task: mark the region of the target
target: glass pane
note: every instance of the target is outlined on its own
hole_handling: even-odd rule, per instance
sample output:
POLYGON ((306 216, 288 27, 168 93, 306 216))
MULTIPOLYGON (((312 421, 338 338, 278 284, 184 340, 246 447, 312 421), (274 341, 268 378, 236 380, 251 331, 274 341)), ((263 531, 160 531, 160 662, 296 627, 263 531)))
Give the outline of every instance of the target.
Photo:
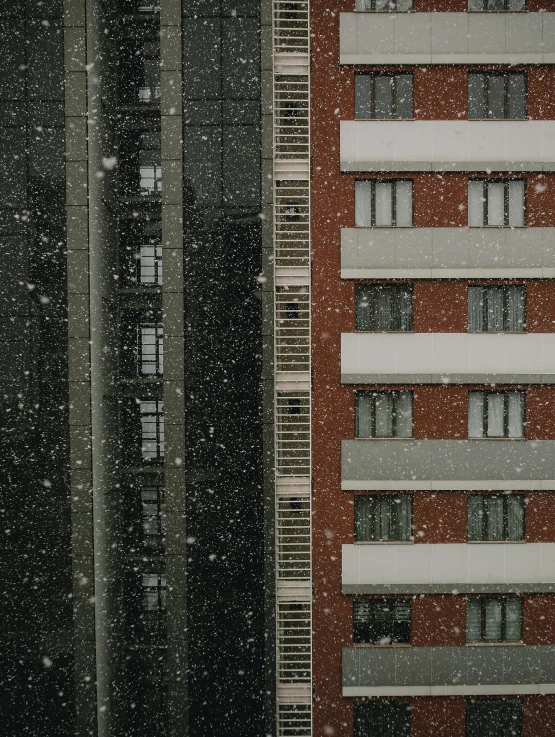
POLYGON ((393 642, 408 643, 410 642, 411 629, 411 602, 407 600, 396 600, 392 602, 393 612, 393 642))
POLYGON ((375 394, 376 435, 376 437, 391 437, 393 433, 393 397, 392 393, 375 394))
POLYGON ((372 287, 357 286, 356 293, 356 331, 370 331, 372 328, 372 317, 371 313, 372 307, 372 287))
POLYGON ((497 641, 501 641, 502 635, 502 600, 496 599, 483 599, 483 604, 485 616, 485 632, 484 641, 494 642, 497 641))
POLYGON ((399 541, 408 541, 411 537, 411 519, 412 499, 408 494, 395 498, 394 503, 396 514, 396 524, 395 539, 399 541))
POLYGON ((375 503, 372 497, 357 496, 355 499, 355 536, 357 541, 371 541, 373 538, 373 530, 372 521, 374 513, 374 509, 375 503))
POLYGON ((413 0, 397 0, 396 7, 398 11, 407 11, 412 10, 413 6, 413 0))
POLYGON ((505 397, 504 393, 487 393, 487 437, 504 437, 504 419, 505 397))
POLYGON ((378 331, 389 331, 393 330, 393 297, 394 291, 392 286, 380 286, 375 288, 375 329, 378 331))
POLYGON ((526 116, 526 78, 524 74, 511 74, 508 79, 509 87, 509 102, 508 117, 514 119, 524 119, 526 116))
POLYGON ((412 181, 398 181, 396 184, 396 226, 401 227, 408 227, 412 226, 412 181))
POLYGON ((521 641, 522 617, 521 599, 505 599, 506 613, 506 626, 505 641, 510 642, 517 642, 521 641))
POLYGON ((469 415, 469 437, 483 437, 483 420, 484 398, 484 392, 469 392, 469 407, 468 411, 469 415))
POLYGON ((480 286, 472 286, 468 288, 468 312, 469 332, 482 332, 484 328, 483 321, 483 288, 480 286))
POLYGON ((355 118, 360 119, 367 119, 371 117, 371 90, 372 78, 370 75, 360 74, 355 75, 355 118))
POLYGON ((487 117, 497 119, 505 117, 505 86, 506 78, 502 75, 486 75, 486 81, 488 94, 487 99, 487 117))
POLYGON ((486 290, 486 304, 487 326, 487 331, 502 332, 504 328, 504 291, 503 287, 488 287, 486 290))
POLYGON ((154 325, 140 325, 141 354, 141 373, 145 375, 157 374, 157 347, 156 345, 158 328, 154 325))
POLYGON ((510 286, 507 290, 507 320, 506 329, 511 332, 521 332, 525 330, 525 306, 526 288, 523 286, 510 286))
POLYGON ((355 6, 356 10, 361 11, 370 10, 372 9, 371 0, 356 0, 355 6))
POLYGON ((356 395, 356 433, 357 437, 371 437, 371 406, 372 398, 369 392, 363 392, 356 395))
POLYGON ((353 643, 365 643, 369 642, 369 635, 370 605, 370 600, 353 600, 353 643))
POLYGON ((505 0, 487 0, 487 9, 490 10, 495 10, 497 11, 504 10, 504 4, 505 0))
POLYGON ((512 495, 507 497, 506 501, 507 505, 508 523, 508 530, 507 539, 511 541, 522 540, 524 539, 524 497, 519 495, 512 495))
POLYGON ((413 119, 413 76, 409 74, 404 74, 396 76, 396 117, 403 119, 413 119))
POLYGON ((413 290, 410 285, 404 286, 399 285, 396 290, 396 329, 400 331, 411 331, 413 326, 413 290))
POLYGON ((484 209, 485 199, 483 190, 485 184, 481 181, 469 181, 468 186, 468 222, 470 227, 483 227, 484 223, 484 209))
POLYGON ((466 642, 481 642, 481 603, 479 599, 468 599, 466 605, 466 642))
POLYGON ((508 437, 515 438, 524 436, 524 396, 522 392, 508 392, 508 437))
POLYGON ((485 74, 471 73, 468 76, 468 115, 469 119, 481 119, 486 117, 485 110, 485 74))
POLYGON ((469 0, 468 6, 468 10, 471 11, 479 11, 483 9, 483 0, 469 0))
POLYGON ((468 495, 468 541, 479 541, 483 539, 483 499, 482 495, 468 495))
POLYGON ((508 9, 512 11, 521 11, 525 9, 525 0, 508 0, 508 9))
POLYGON ((412 437, 412 392, 398 392, 396 396, 396 437, 412 437))
POLYGON ((501 226, 505 225, 505 182, 487 182, 487 225, 492 226, 501 226))
POLYGON ((392 201, 393 183, 389 182, 376 182, 375 187, 375 226, 392 226, 393 222, 392 217, 392 201))
POLYGON ((376 75, 374 78, 374 117, 378 119, 387 119, 393 117, 393 78, 389 75, 376 75))
POLYGON ((386 496, 376 498, 375 511, 375 535, 374 539, 379 540, 391 540, 392 538, 391 498, 386 496))
POLYGON ((371 227, 371 199, 372 181, 355 181, 355 225, 358 227, 371 227))
POLYGON ((389 10, 393 8, 393 0, 375 0, 375 9, 378 11, 385 11, 389 10))
POLYGON ((524 210, 524 181, 520 180, 513 180, 509 182, 509 225, 516 227, 523 227, 525 223, 524 210))
POLYGON ((500 541, 504 539, 504 501, 503 497, 497 495, 495 496, 484 496, 484 506, 486 526, 486 532, 485 539, 492 541, 500 541))

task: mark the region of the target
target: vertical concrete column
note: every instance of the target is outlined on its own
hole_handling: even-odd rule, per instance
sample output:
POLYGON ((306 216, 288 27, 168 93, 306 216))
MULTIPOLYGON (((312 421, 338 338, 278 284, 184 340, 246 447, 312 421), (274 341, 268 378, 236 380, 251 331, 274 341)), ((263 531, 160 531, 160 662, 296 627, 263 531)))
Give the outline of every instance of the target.
POLYGON ((264 496, 264 531, 265 625, 265 653, 264 686, 265 700, 264 704, 265 734, 274 736, 276 728, 276 686, 275 589, 276 585, 275 536, 275 524, 274 391, 274 252, 273 165, 274 161, 273 140, 273 71, 272 0, 261 0, 261 61, 262 181, 262 259, 261 290, 262 308, 263 410, 264 496))
POLYGON ((182 737, 188 733, 187 706, 187 650, 186 581, 187 553, 185 507, 184 345, 183 278, 183 183, 182 142, 182 43, 181 0, 161 0, 161 127, 163 184, 162 191, 163 300, 164 348, 165 475, 166 514, 167 635, 168 655, 168 703, 169 733, 171 737, 182 737))
POLYGON ((76 737, 89 737, 97 732, 95 640, 94 569, 92 491, 90 336, 89 321, 89 272, 87 102, 85 0, 64 0, 65 105, 66 155, 68 334, 71 511, 75 673, 76 737))

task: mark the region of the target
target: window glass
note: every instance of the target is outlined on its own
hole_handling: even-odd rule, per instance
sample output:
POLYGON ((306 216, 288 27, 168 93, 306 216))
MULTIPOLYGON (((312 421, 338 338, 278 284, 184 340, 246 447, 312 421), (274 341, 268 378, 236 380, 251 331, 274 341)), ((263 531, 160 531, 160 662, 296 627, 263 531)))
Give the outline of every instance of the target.
POLYGON ((374 117, 378 119, 386 119, 394 117, 393 98, 393 77, 389 75, 378 75, 374 77, 374 117))
POLYGON ((397 118, 406 119, 411 119, 413 116, 413 76, 408 74, 396 75, 396 106, 397 118))
POLYGON ((371 104, 372 96, 372 90, 373 76, 366 74, 357 74, 355 77, 355 119, 369 119, 372 115, 372 108, 371 104))
POLYGON ((156 400, 150 401, 141 399, 140 404, 141 430, 141 437, 142 441, 141 446, 143 460, 148 461, 153 461, 162 460, 164 456, 164 411, 163 402, 156 400))
POLYGON ((468 180, 468 221, 470 227, 501 227, 505 226, 520 227, 525 226, 525 184, 523 180, 499 180, 495 181, 475 180, 468 180))
POLYGON ((526 79, 524 74, 514 74, 508 76, 508 108, 506 117, 514 119, 524 119, 526 116, 526 79))
POLYGON ((372 118, 377 119, 413 119, 413 75, 409 73, 391 74, 360 73, 355 75, 355 118, 360 119, 372 118))
POLYGON ((412 226, 412 181, 398 181, 396 184, 396 192, 395 225, 398 227, 408 227, 412 226))
POLYGON ((470 332, 523 332, 526 328, 526 287, 522 285, 503 285, 501 286, 469 286, 468 291, 468 323, 470 332))
POLYGON ((506 117, 505 112, 505 77, 500 75, 485 75, 487 90, 487 117, 497 119, 506 117))
POLYGON ((410 737, 411 729, 411 702, 398 700, 390 701, 379 700, 381 701, 355 701, 353 716, 353 737, 410 737))
POLYGON ((411 180, 382 181, 355 181, 355 226, 360 227, 410 227, 412 223, 412 212, 413 186, 411 180))
POLYGON ((374 400, 375 404, 375 437, 393 437, 393 422, 394 418, 393 397, 392 393, 375 394, 374 400))
POLYGON ((477 392, 469 392, 468 411, 469 421, 469 437, 504 437, 517 438, 524 437, 524 423, 525 401, 523 392, 513 391, 499 392, 479 391, 477 392))
POLYGON ((375 226, 393 226, 393 221, 392 213, 393 207, 393 184, 390 182, 375 182, 375 226))
POLYGON ((139 352, 140 360, 140 374, 145 375, 163 375, 163 324, 157 324, 147 323, 139 325, 139 338, 140 348, 139 352))
POLYGON ((468 114, 470 119, 501 119, 505 118, 522 119, 526 117, 526 74, 521 72, 470 72, 468 79, 468 114))
POLYGON ((409 643, 411 632, 411 601, 402 599, 353 600, 353 642, 357 644, 363 643, 385 645, 389 645, 393 643, 409 643))
POLYGON ((484 74, 469 74, 468 79, 468 117, 471 119, 479 119, 485 117, 485 105, 484 82, 484 74))
POLYGON ((505 188, 503 182, 487 182, 487 224, 491 226, 503 226, 505 223, 505 188))
POLYGON ((480 181, 470 180, 468 184, 468 211, 469 227, 482 227, 484 224, 484 210, 485 198, 483 190, 483 183, 480 181))
POLYGON ((409 331, 413 329, 413 288, 411 284, 398 284, 394 285, 356 285, 356 331, 409 331))
POLYGON ((356 437, 412 437, 412 414, 413 392, 356 392, 356 437))
POLYGON ((159 245, 140 245, 139 258, 138 257, 139 282, 144 285, 162 285, 162 247, 159 245))
POLYGON ((355 181, 355 225, 358 227, 370 227, 372 223, 371 211, 372 207, 372 197, 373 181, 355 181))
POLYGON ((468 498, 468 541, 499 541, 508 540, 515 541, 524 539, 524 497, 520 495, 493 495, 471 494, 468 498))
POLYGON ((355 534, 357 542, 394 541, 409 541, 411 537, 412 499, 411 495, 399 495, 359 496, 355 497, 355 534))
POLYGON ((522 737, 522 700, 514 698, 508 699, 486 699, 468 700, 466 710, 466 737, 522 737))
POLYGON ((524 188, 524 180, 511 180, 508 184, 508 189, 509 195, 508 199, 509 209, 508 225, 515 227, 522 227, 525 225, 524 218, 525 207, 524 188))
POLYGON ((466 641, 471 643, 482 642, 520 642, 522 637, 522 603, 520 598, 505 598, 482 597, 468 599, 466 605, 466 641))

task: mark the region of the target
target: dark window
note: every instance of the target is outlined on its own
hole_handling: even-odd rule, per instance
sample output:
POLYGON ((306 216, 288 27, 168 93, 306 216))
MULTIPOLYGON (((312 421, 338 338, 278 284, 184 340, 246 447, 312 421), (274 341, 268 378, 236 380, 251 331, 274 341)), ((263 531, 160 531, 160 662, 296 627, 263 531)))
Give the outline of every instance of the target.
POLYGON ((356 393, 356 437, 362 438, 377 437, 412 437, 412 420, 413 392, 409 391, 391 392, 378 392, 362 391, 356 393))
POLYGON ((359 11, 393 12, 399 12, 412 10, 413 6, 413 0, 355 0, 355 9, 359 11))
POLYGON ((385 541, 410 541, 411 534, 412 498, 409 494, 399 495, 355 496, 355 537, 358 542, 385 541))
POLYGON ((162 184, 161 149, 160 134, 155 132, 143 133, 141 140, 141 145, 139 153, 139 188, 141 196, 152 196, 161 194, 162 184))
POLYGON ((470 12, 475 11, 479 12, 482 11, 499 12, 508 11, 522 11, 526 10, 526 4, 525 0, 469 0, 468 5, 468 9, 470 12))
POLYGON ((162 285, 162 247, 158 244, 148 244, 146 245, 141 245, 137 260, 138 274, 138 282, 142 285, 162 285))
POLYGON ((142 457, 144 461, 154 462, 163 460, 164 456, 164 406, 162 401, 158 400, 140 400, 140 407, 141 429, 141 445, 142 457))
POLYGON ((396 700, 392 701, 354 701, 354 726, 353 733, 354 737, 410 737, 411 727, 411 707, 408 701, 396 700))
POLYGON ((473 119, 524 119, 526 115, 526 74, 519 72, 470 72, 468 79, 468 118, 473 119))
POLYGON ((524 517, 525 499, 523 495, 505 494, 485 495, 477 494, 468 496, 468 541, 501 541, 505 540, 516 541, 524 539, 524 517))
POLYGON ((469 437, 474 438, 500 437, 519 438, 524 437, 524 421, 525 393, 517 391, 470 391, 469 396, 469 437))
POLYGON ((524 227, 526 223, 525 190, 525 180, 515 180, 468 180, 468 222, 470 227, 524 227))
POLYGON ((147 376, 150 375, 159 376, 163 374, 163 325, 159 323, 142 323, 137 326, 137 347, 138 369, 139 375, 147 376))
POLYGON ((412 180, 392 180, 386 181, 360 180, 355 182, 355 226, 360 227, 412 227, 413 197, 413 191, 412 180))
POLYGON ((356 285, 356 330, 380 332, 413 331, 413 284, 396 284, 394 285, 356 285))
POLYGON ((521 699, 472 699, 467 701, 466 716, 466 737, 522 737, 522 716, 523 708, 521 699))
POLYGON ((385 599, 381 600, 365 599, 353 600, 353 643, 367 643, 385 645, 396 643, 410 643, 411 629, 411 601, 404 599, 385 599))
POLYGON ((526 327, 526 287, 509 285, 495 286, 480 286, 468 286, 468 328, 470 332, 524 332, 526 327))
POLYGON ((413 75, 406 73, 402 74, 356 74, 355 79, 355 119, 413 119, 413 75))
POLYGON ((163 487, 145 487, 141 489, 141 523, 142 541, 144 546, 150 549, 158 549, 163 548, 165 539, 165 514, 164 491, 163 487))

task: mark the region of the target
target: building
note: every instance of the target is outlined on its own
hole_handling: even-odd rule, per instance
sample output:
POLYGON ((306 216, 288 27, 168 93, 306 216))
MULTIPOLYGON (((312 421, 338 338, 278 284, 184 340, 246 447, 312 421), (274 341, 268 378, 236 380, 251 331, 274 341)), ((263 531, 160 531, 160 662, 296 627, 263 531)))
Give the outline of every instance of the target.
POLYGON ((313 735, 366 737, 370 735, 476 737, 484 735, 549 735, 555 731, 554 612, 554 424, 555 267, 551 250, 555 221, 555 19, 553 3, 485 0, 406 0, 327 3, 311 1, 311 135, 313 587, 313 735))

